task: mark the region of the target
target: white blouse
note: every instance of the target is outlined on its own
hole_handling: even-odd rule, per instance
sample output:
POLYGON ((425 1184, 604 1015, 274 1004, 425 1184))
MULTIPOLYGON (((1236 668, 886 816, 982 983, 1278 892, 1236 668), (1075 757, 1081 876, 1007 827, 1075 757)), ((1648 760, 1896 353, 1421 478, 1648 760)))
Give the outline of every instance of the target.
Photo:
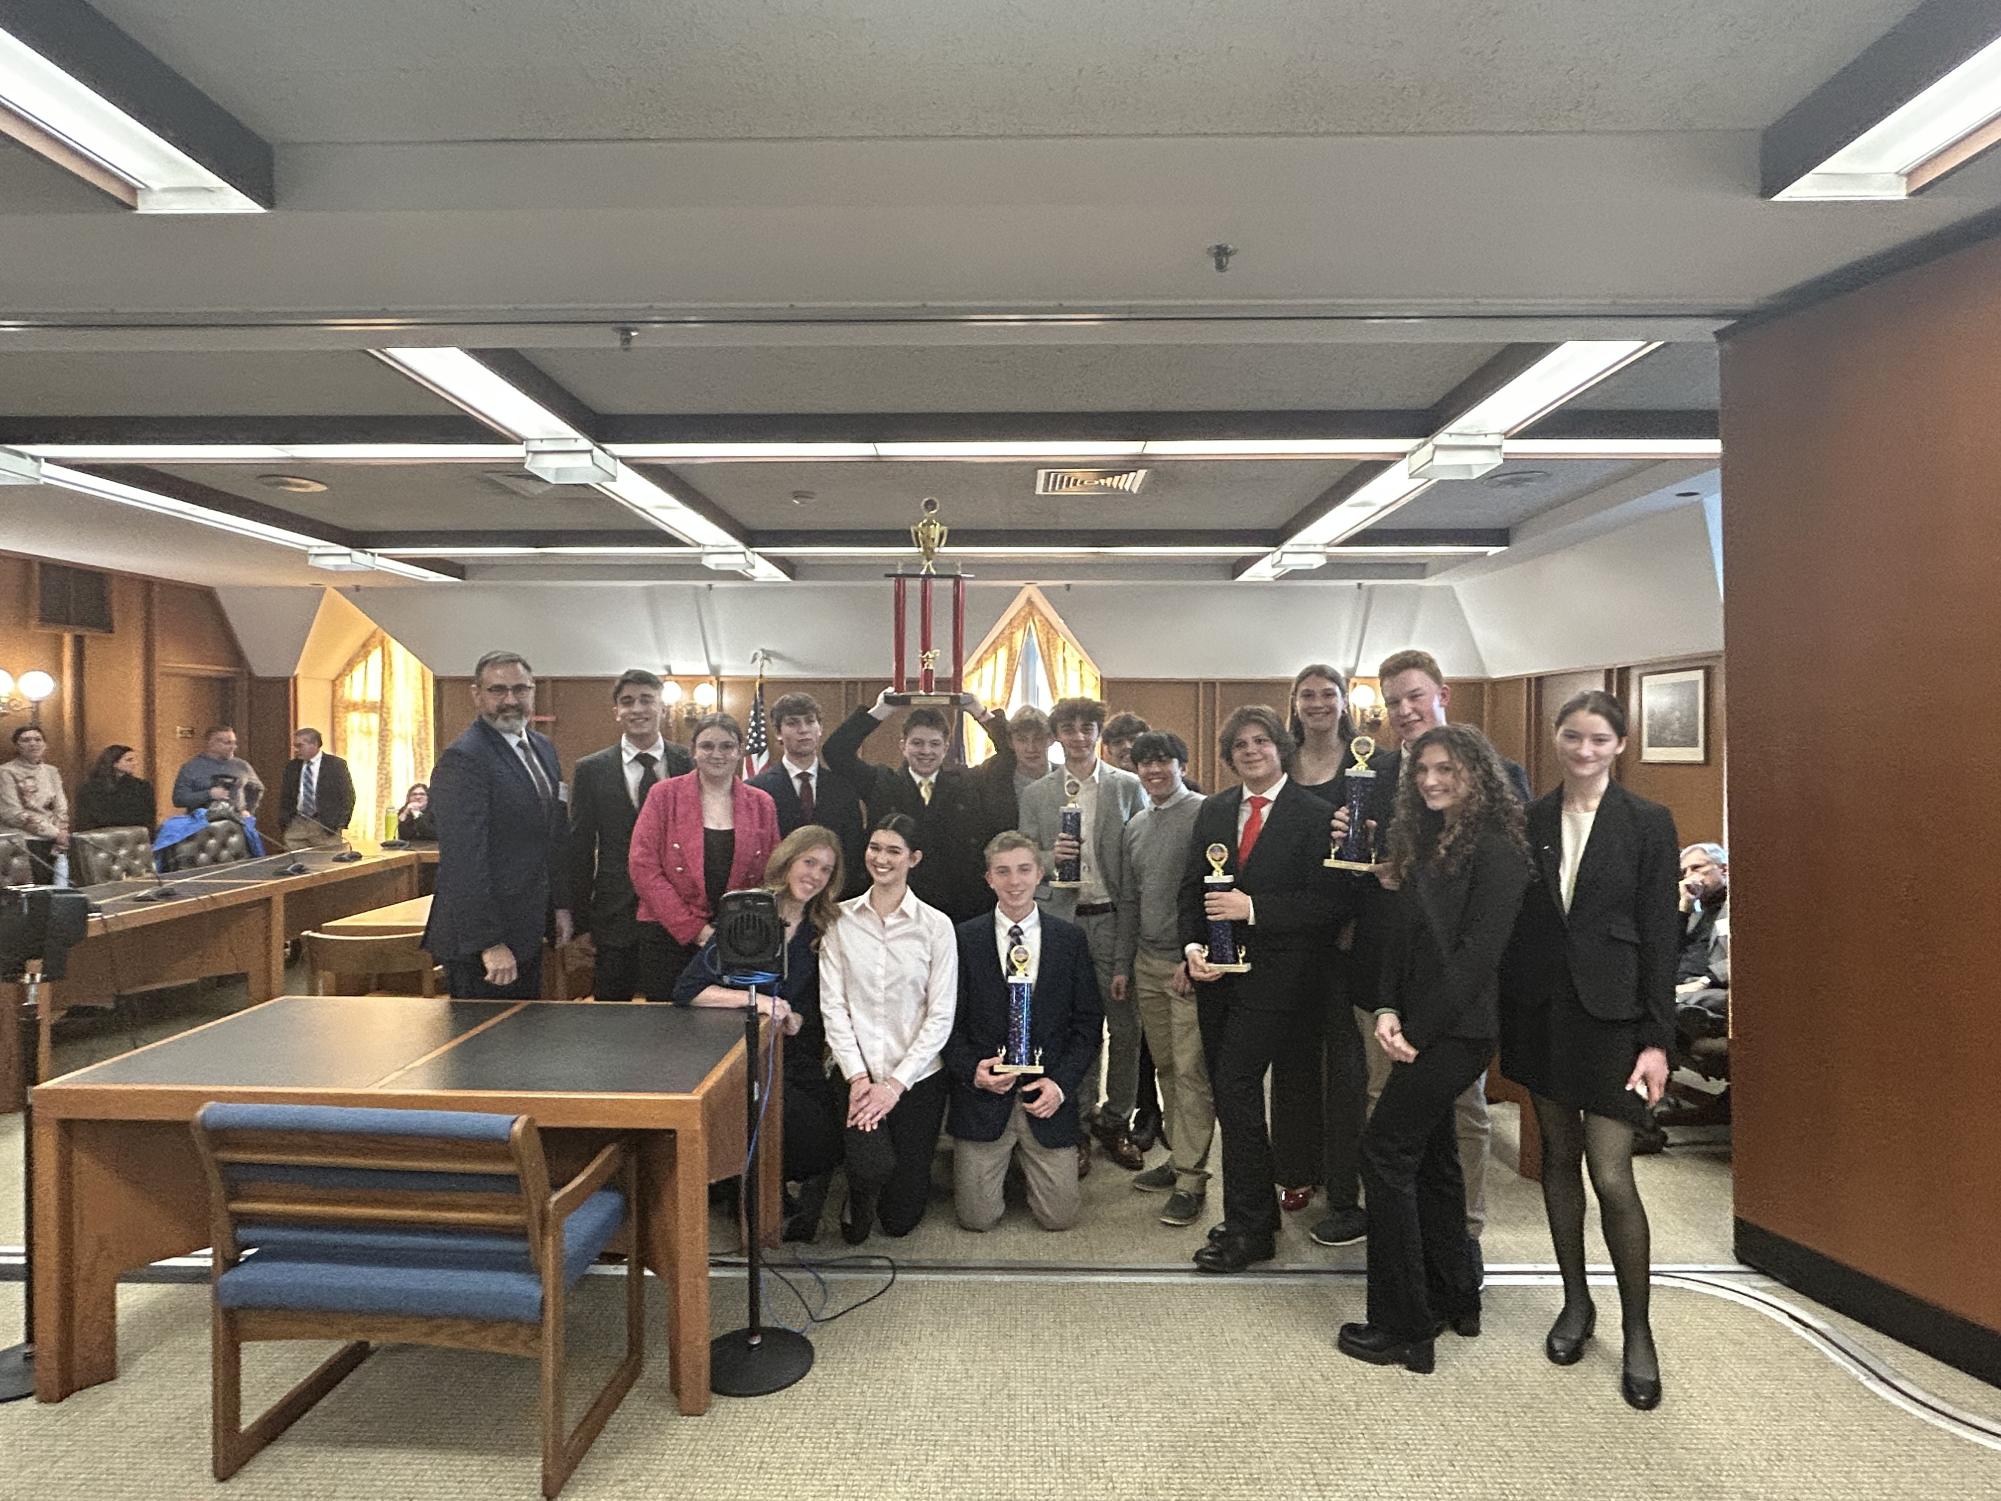
POLYGON ((1592 830, 1597 810, 1574 810, 1566 808, 1562 813, 1562 852, 1560 882, 1560 893, 1563 910, 1567 914, 1571 905, 1577 873, 1592 830))
POLYGON ((876 913, 866 892, 840 904, 840 918, 823 940, 819 966, 821 1014, 828 1045, 845 1079, 864 1075, 877 1084, 896 1078, 906 1089, 941 1069, 940 1055, 953 1027, 958 991, 956 934, 948 916, 909 893, 886 919, 876 913))

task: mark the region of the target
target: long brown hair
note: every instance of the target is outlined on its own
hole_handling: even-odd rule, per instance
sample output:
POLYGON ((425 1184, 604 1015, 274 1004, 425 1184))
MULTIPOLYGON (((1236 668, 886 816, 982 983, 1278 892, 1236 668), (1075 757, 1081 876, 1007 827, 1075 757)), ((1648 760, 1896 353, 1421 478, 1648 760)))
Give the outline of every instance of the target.
POLYGON ((1350 685, 1346 675, 1327 663, 1309 663, 1296 674, 1288 694, 1289 729, 1296 743, 1304 743, 1306 731, 1295 707, 1298 689, 1307 679, 1318 677, 1333 683, 1340 692, 1342 705, 1337 721, 1336 737, 1344 747, 1353 740, 1356 730, 1350 707, 1350 685))
POLYGON ((1406 880, 1418 867, 1432 865, 1444 873, 1462 865, 1483 832, 1490 827, 1498 830, 1527 858, 1524 809, 1493 746, 1478 729, 1451 724, 1433 727, 1404 747, 1389 842, 1389 863, 1394 880, 1406 880), (1456 817, 1449 821, 1426 806, 1416 786, 1415 768, 1424 751, 1435 746, 1445 748, 1465 783, 1465 797, 1456 817))
POLYGON ((826 826, 811 824, 802 826, 781 840, 768 859, 764 883, 765 887, 781 897, 785 895, 791 865, 813 849, 826 848, 832 852, 834 864, 825 887, 808 905, 803 916, 815 932, 814 945, 817 949, 820 936, 831 930, 838 917, 839 892, 843 886, 843 856, 838 836, 826 826))

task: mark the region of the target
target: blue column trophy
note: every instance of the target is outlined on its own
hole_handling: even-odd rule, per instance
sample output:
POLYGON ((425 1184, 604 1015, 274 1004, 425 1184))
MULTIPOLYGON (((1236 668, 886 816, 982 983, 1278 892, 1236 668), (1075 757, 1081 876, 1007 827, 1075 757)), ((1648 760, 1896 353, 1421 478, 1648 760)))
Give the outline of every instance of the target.
MULTIPOLYGON (((1209 940, 1206 947, 1207 961, 1212 968, 1225 973, 1247 973, 1251 969, 1246 948, 1238 943, 1233 923, 1226 919, 1209 919, 1209 940)), ((1234 889, 1235 878, 1223 869, 1229 858, 1229 849, 1218 841, 1208 846, 1205 853, 1212 873, 1202 879, 1209 892, 1221 892, 1234 889)))
POLYGON ((1345 769, 1347 796, 1345 804, 1349 820, 1347 833, 1323 863, 1326 867, 1355 872, 1368 872, 1374 868, 1374 843, 1364 815, 1377 774, 1366 765, 1376 748, 1376 742, 1369 735, 1358 735, 1351 741, 1350 749, 1354 757, 1353 765, 1345 769))
POLYGON ((1030 952, 1026 945, 1017 943, 1009 952, 1011 971, 1008 977, 1008 1026, 1007 1041, 1000 1060, 993 1068, 993 1073, 1037 1076, 1044 1073, 1041 1049, 1032 1043, 1032 999, 1033 985, 1029 974, 1030 952))
MULTIPOLYGON (((1059 808, 1059 833, 1077 841, 1081 850, 1083 810, 1080 802, 1081 784, 1076 778, 1066 775, 1064 783, 1066 802, 1059 808)), ((1056 860, 1049 886, 1055 889, 1075 889, 1081 886, 1081 854, 1056 860)))

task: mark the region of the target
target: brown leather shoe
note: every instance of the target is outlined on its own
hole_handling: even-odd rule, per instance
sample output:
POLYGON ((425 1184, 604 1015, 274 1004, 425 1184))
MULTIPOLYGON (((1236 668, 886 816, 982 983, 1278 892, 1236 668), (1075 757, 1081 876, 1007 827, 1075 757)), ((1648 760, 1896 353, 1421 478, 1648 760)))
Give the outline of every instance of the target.
POLYGON ((1087 1176, 1091 1168, 1092 1159, 1090 1142, 1088 1137, 1077 1144, 1078 1160, 1078 1176, 1080 1180, 1087 1176))
POLYGON ((1126 1133, 1120 1132, 1115 1135, 1099 1140, 1105 1154, 1119 1166, 1131 1172, 1141 1171, 1145 1166, 1145 1155, 1126 1133))

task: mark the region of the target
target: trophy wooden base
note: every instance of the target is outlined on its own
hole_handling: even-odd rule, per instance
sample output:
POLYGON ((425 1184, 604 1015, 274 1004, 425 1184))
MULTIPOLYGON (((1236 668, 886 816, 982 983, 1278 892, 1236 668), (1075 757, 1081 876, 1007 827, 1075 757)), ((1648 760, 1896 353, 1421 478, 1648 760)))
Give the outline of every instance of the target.
POLYGON ((1378 868, 1377 863, 1349 860, 1333 857, 1323 860, 1323 867, 1359 873, 1371 873, 1378 868))
POLYGON ((888 692, 884 698, 885 702, 897 706, 910 707, 914 706, 943 707, 957 706, 962 700, 957 692, 924 692, 918 691, 902 692, 888 692))
POLYGON ((1081 889, 1081 880, 1064 880, 1052 879, 1047 883, 1051 890, 1074 890, 1081 889))
POLYGON ((1210 969, 1223 974, 1242 974, 1250 972, 1251 965, 1247 958, 1241 958, 1235 962, 1223 964, 1207 961, 1210 969))
POLYGON ((1046 1071, 1044 1066, 1038 1063, 1022 1064, 1011 1064, 1003 1062, 991 1065, 991 1072, 1003 1075, 1043 1075, 1046 1071))

